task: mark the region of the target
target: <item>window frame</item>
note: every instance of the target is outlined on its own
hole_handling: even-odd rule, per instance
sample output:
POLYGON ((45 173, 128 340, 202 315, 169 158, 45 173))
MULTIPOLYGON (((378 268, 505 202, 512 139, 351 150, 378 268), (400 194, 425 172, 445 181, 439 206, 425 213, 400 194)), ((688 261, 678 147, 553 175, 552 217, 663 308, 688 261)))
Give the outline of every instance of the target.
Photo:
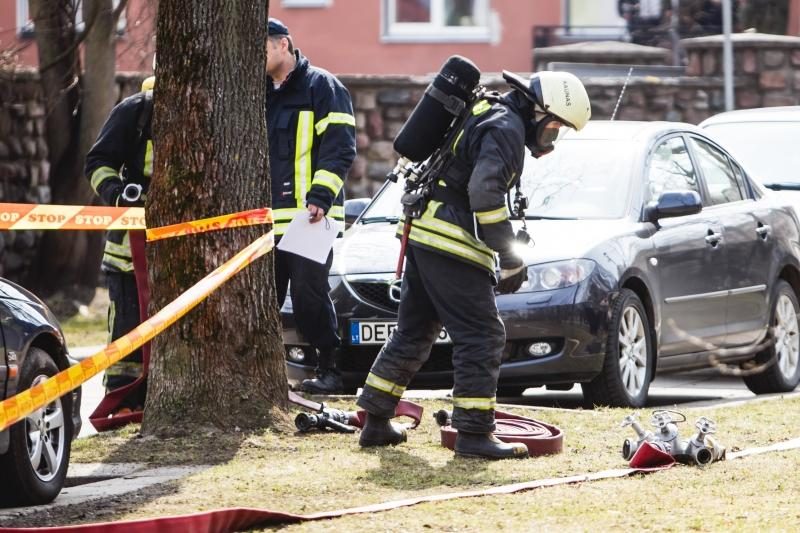
MULTIPOLYGON (((20 38, 33 38, 35 35, 35 25, 33 20, 30 16, 29 7, 29 0, 16 0, 16 24, 17 36, 20 38)), ((82 15, 83 5, 82 0, 74 0, 77 4, 76 19, 75 28, 77 33, 82 33, 85 26, 82 15)), ((116 25, 116 35, 120 36, 124 35, 127 29, 127 8, 121 13, 116 25)), ((113 0, 112 8, 116 9, 120 0, 113 0)))
POLYGON ((493 18, 494 14, 491 8, 491 0, 475 0, 476 20, 483 20, 483 25, 467 26, 446 26, 445 21, 445 0, 431 0, 431 21, 419 23, 404 23, 393 20, 396 12, 397 0, 381 0, 382 15, 381 42, 386 43, 447 43, 451 42, 464 43, 479 43, 492 41, 494 30, 493 18))
POLYGON ((334 0, 281 0, 281 7, 289 9, 300 8, 323 8, 330 7, 333 1, 334 0))
POLYGON ((747 188, 743 188, 743 184, 738 178, 734 169, 736 164, 727 152, 708 138, 698 135, 687 133, 685 136, 695 167, 699 172, 699 176, 702 182, 705 193, 703 209, 707 209, 724 206, 735 203, 747 201, 752 199, 747 188), (742 197, 741 199, 719 203, 713 203, 711 193, 705 171, 699 161, 699 157, 698 150, 690 140, 696 143, 705 143, 721 153, 725 158, 727 162, 732 176, 742 197))
MULTIPOLYGON (((699 194, 703 203, 704 210, 708 201, 707 192, 701 171, 699 170, 687 138, 682 132, 671 132, 655 139, 650 146, 643 168, 642 190, 643 194, 642 209, 642 218, 648 205, 659 200, 650 198, 650 183, 649 174, 654 155, 659 147, 665 143, 678 138, 684 145, 690 163, 694 171, 697 182, 697 189, 693 191, 699 194)), ((691 190, 687 188, 681 190, 691 190)))

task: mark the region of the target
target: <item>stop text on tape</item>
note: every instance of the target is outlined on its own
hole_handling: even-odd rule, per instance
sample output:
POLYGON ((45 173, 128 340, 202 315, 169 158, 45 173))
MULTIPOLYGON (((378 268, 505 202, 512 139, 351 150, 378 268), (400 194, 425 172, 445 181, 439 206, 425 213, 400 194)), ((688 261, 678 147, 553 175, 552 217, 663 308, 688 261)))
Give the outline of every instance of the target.
POLYGON ((120 207, 24 204, 0 203, 0 230, 146 230, 147 240, 152 241, 173 237, 215 231, 230 228, 273 223, 272 210, 268 208, 259 208, 160 227, 147 229, 144 208, 138 207, 120 207))
POLYGON ((138 207, 117 207, 29 204, 0 203, 0 230, 119 230, 146 229, 144 208, 138 207))

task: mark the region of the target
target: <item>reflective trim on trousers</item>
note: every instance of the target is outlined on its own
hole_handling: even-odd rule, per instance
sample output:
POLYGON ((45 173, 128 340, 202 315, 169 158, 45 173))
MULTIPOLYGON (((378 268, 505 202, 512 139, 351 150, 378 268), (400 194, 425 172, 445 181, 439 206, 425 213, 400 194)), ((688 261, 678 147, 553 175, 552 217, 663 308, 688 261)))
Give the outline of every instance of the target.
POLYGON ((135 362, 121 361, 112 365, 106 369, 106 375, 111 376, 120 376, 133 377, 135 378, 141 376, 143 365, 141 362, 135 362))
POLYGON ((471 398, 455 397, 452 399, 454 407, 465 409, 488 410, 493 410, 496 405, 496 397, 476 398, 471 398))
POLYGON ((365 384, 385 393, 389 394, 398 398, 402 397, 406 387, 392 382, 376 375, 370 372, 367 377, 365 384))

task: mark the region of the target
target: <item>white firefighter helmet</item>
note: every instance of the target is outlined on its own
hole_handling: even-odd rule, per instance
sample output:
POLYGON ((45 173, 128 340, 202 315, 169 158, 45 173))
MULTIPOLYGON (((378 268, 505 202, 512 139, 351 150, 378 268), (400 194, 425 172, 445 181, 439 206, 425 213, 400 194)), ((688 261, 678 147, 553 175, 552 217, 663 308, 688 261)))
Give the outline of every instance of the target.
POLYGON ((566 72, 543 71, 534 74, 527 80, 511 72, 503 71, 503 77, 511 85, 517 89, 532 102, 538 105, 540 110, 552 115, 569 127, 580 130, 584 127, 591 117, 591 107, 588 95, 582 82, 573 74, 566 72))

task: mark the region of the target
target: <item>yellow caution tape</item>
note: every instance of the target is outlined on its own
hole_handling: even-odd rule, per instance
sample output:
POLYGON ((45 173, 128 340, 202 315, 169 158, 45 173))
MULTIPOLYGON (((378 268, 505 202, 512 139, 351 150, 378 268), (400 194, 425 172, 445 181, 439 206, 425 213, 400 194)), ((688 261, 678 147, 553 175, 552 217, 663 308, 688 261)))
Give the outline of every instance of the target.
POLYGON ((115 207, 93 206, 50 205, 0 203, 0 230, 120 230, 145 229, 145 213, 143 207, 115 207))
POLYGON ((274 246, 274 232, 271 231, 253 242, 211 273, 183 293, 150 318, 122 337, 109 344, 102 350, 39 384, 12 397, 0 402, 0 431, 5 429, 78 387, 86 381, 120 360, 153 338, 182 317, 230 278, 258 258, 269 252, 274 246))
POLYGON ((272 210, 268 208, 259 208, 232 214, 224 215, 182 223, 146 230, 146 237, 149 242, 171 237, 224 229, 234 227, 238 227, 269 223, 273 223, 272 210))
POLYGON ((156 228, 147 229, 144 208, 138 207, 120 207, 51 205, 0 203, 0 230, 139 230, 146 229, 147 241, 153 241, 178 236, 219 230, 228 228, 273 223, 271 208, 259 208, 156 228))

